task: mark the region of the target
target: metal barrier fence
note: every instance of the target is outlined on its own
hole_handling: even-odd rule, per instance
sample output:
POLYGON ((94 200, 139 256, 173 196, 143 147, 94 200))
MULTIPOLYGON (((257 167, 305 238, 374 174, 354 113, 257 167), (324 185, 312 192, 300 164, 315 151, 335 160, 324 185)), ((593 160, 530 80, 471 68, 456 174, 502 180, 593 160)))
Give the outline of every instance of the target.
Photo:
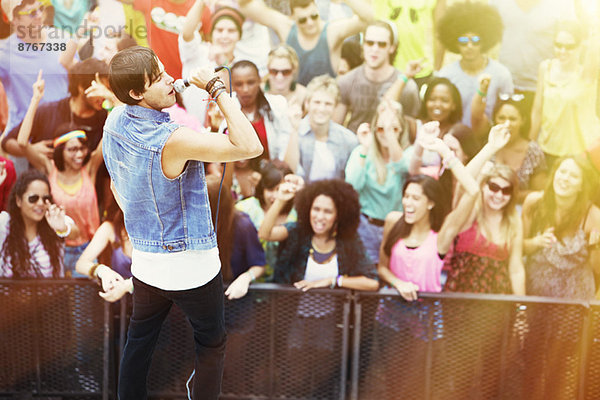
POLYGON ((109 307, 98 295, 98 286, 87 280, 0 280, 0 398, 28 394, 39 396, 55 396, 83 399, 109 399, 110 355, 110 328, 109 307))
MULTIPOLYGON (((422 294, 419 301, 407 304, 393 291, 385 289, 377 293, 359 293, 336 289, 300 292, 294 288, 267 284, 256 284, 242 300, 226 301, 226 321, 228 333, 222 399, 425 399, 600 399, 600 304, 530 297, 459 294, 422 294)), ((0 280, 0 399, 14 399, 25 394, 30 398, 113 399, 119 339, 125 330, 113 329, 111 307, 97 296, 98 287, 85 280, 52 280, 24 281, 0 280)), ((174 306, 162 329, 148 379, 151 398, 187 398, 185 384, 193 368, 193 342, 191 329, 180 311, 174 306)), ((121 302, 121 321, 125 317, 127 305, 121 302)))

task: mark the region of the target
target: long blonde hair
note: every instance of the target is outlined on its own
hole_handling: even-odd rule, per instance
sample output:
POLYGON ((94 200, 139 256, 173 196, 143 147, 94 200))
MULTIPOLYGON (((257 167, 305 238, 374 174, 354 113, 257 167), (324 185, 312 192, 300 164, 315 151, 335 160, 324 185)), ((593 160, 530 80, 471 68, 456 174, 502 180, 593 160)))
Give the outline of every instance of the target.
POLYGON ((410 135, 408 122, 405 117, 402 106, 399 102, 392 101, 383 99, 379 104, 371 123, 371 131, 372 141, 368 156, 374 163, 377 175, 377 182, 382 185, 385 183, 387 176, 387 166, 383 158, 382 151, 382 147, 376 134, 378 120, 382 112, 391 108, 400 125, 401 132, 400 130, 398 137, 398 142, 404 150, 410 144, 409 135, 410 135))
POLYGON ((515 237, 521 225, 519 215, 516 208, 518 196, 518 178, 515 172, 508 166, 504 164, 494 164, 491 170, 482 176, 480 185, 482 194, 480 195, 476 204, 476 218, 479 228, 489 240, 492 236, 491 230, 485 224, 483 216, 483 186, 487 184, 490 179, 495 178, 501 178, 509 182, 513 189, 510 200, 503 208, 503 216, 500 227, 503 241, 506 244, 510 244, 511 238, 515 237))

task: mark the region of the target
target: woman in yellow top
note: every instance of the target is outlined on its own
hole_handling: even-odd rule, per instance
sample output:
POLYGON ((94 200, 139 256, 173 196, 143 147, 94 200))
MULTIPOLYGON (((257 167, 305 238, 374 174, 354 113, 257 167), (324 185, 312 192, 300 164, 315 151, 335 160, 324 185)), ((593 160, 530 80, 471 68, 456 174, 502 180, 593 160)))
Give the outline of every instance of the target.
POLYGON ((581 153, 600 137, 600 121, 596 114, 598 68, 600 64, 600 39, 595 31, 589 38, 583 63, 580 62, 583 36, 580 23, 573 21, 563 21, 558 25, 554 41, 555 57, 540 63, 536 95, 532 111, 530 136, 532 140, 537 140, 545 154, 549 167, 557 158, 581 153))

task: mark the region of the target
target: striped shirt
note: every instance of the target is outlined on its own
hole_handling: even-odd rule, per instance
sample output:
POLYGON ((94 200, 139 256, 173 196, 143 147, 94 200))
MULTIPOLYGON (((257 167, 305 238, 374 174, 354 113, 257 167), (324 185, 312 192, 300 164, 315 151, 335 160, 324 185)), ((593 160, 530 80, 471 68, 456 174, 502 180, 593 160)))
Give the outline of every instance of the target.
MULTIPOLYGON (((31 263, 30 277, 37 277, 52 278, 52 273, 53 269, 51 264, 49 255, 43 245, 38 234, 33 240, 28 243, 31 263)), ((9 229, 10 215, 5 211, 0 212, 0 243, 2 243, 1 250, 9 233, 9 229)), ((13 278, 13 273, 10 261, 10 256, 6 256, 6 261, 3 253, 0 257, 0 277, 7 278, 13 278)), ((61 262, 60 278, 64 276, 64 270, 61 262)))

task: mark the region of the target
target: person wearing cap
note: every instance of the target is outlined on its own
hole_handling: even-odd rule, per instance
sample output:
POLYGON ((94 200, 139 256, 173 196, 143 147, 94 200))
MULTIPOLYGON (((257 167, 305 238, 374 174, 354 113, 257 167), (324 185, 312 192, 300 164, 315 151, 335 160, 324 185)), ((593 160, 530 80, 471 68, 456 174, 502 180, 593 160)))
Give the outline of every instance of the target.
POLYGON ((343 125, 349 112, 350 118, 347 127, 355 133, 359 125, 364 122, 370 123, 373 118, 378 105, 386 90, 398 79, 402 79, 404 84, 399 99, 405 115, 416 118, 420 106, 418 88, 412 77, 415 73, 409 67, 405 73, 401 73, 392 65, 397 48, 397 44, 393 29, 387 21, 377 20, 368 25, 364 32, 362 45, 364 57, 364 63, 346 74, 338 78, 338 83, 340 90, 340 101, 335 109, 334 121, 343 125))
MULTIPOLYGON (((9 116, 4 132, 8 133, 18 125, 24 117, 29 104, 32 84, 36 81, 36 77, 40 68, 44 68, 46 79, 47 94, 41 103, 57 101, 68 95, 68 84, 67 71, 59 60, 61 44, 66 43, 69 35, 53 27, 44 27, 43 22, 43 16, 45 9, 50 2, 38 0, 2 0, 1 4, 4 17, 10 22, 12 34, 4 40, 0 41, 0 80, 4 86, 8 102, 9 116), (52 51, 39 50, 40 42, 47 46, 52 45, 52 51), (38 51, 34 50, 33 45, 37 47, 38 51)), ((14 165, 19 173, 26 168, 26 162, 22 159, 14 165)))
POLYGON ((307 85, 314 77, 325 74, 335 77, 341 57, 342 44, 345 39, 360 32, 368 22, 373 21, 373 11, 371 5, 363 0, 344 0, 356 15, 349 18, 338 19, 331 22, 326 22, 321 19, 316 3, 312 0, 291 0, 290 5, 292 15, 288 16, 266 6, 262 0, 239 0, 241 10, 245 16, 274 30, 281 41, 291 46, 296 51, 300 61, 300 68, 298 76, 298 82, 303 85, 307 85))
MULTIPOLYGON (((186 15, 182 32, 179 37, 179 51, 183 67, 182 72, 183 77, 189 76, 190 72, 197 68, 207 67, 214 68, 221 65, 230 66, 238 59, 236 45, 241 39, 244 16, 236 9, 224 6, 216 9, 211 16, 209 34, 210 42, 203 41, 198 29, 202 17, 205 4, 203 0, 197 0, 186 15)), ((184 104, 188 112, 196 117, 203 123, 206 119, 206 105, 209 97, 206 92, 192 85, 182 95, 184 104)), ((229 80, 224 78, 225 85, 229 84, 229 80)), ((226 71, 221 76, 225 78, 226 71)))

